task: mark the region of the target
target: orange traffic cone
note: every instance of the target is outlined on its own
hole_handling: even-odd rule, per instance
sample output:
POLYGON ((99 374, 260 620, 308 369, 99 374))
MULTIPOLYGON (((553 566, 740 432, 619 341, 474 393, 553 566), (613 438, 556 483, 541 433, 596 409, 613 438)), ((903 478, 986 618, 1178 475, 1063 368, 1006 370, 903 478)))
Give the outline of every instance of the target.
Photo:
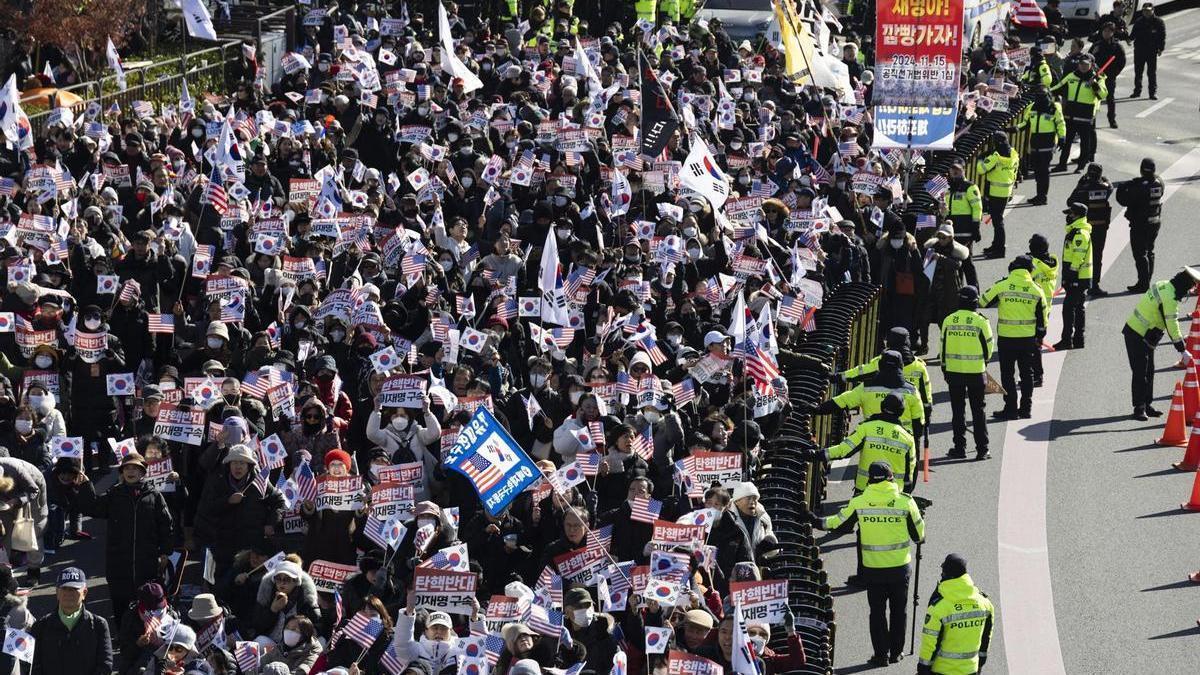
POLYGON ((1193 359, 1200 356, 1200 311, 1194 311, 1191 316, 1191 323, 1189 332, 1185 339, 1185 353, 1181 354, 1180 360, 1176 363, 1175 367, 1179 368, 1186 367, 1188 353, 1193 359))
POLYGON ((1162 437, 1156 442, 1158 445, 1182 447, 1188 445, 1185 411, 1182 386, 1181 382, 1176 382, 1175 388, 1162 437))
POLYGON ((1200 382, 1197 378, 1197 371, 1196 362, 1187 365, 1185 376, 1183 383, 1183 397, 1186 419, 1191 420, 1200 406, 1200 382))
POLYGON ((1173 463, 1173 467, 1182 471, 1195 471, 1200 468, 1200 416, 1196 416, 1193 420, 1192 428, 1184 458, 1181 462, 1173 463))
POLYGON ((1182 508, 1189 511, 1200 511, 1200 471, 1197 471, 1189 501, 1181 504, 1182 508))

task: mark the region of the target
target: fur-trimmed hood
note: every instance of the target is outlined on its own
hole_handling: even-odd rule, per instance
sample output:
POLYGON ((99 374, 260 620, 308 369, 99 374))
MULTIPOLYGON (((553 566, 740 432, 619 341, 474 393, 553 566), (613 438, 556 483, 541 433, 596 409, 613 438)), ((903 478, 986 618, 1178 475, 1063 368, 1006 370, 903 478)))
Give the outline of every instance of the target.
MULTIPOLYGON (((885 251, 890 250, 889 237, 885 234, 876 241, 876 248, 881 251, 885 251)), ((911 233, 905 232, 905 243, 903 247, 916 250, 917 246, 916 239, 911 233)))
MULTIPOLYGON (((951 241, 951 245, 949 253, 949 257, 960 261, 967 260, 970 256, 970 250, 965 246, 956 241, 951 241)), ((935 248, 939 242, 936 237, 932 237, 924 243, 924 247, 927 249, 935 248)), ((948 255, 944 248, 939 247, 937 252, 943 255, 948 255)))
POLYGON ((267 573, 260 582, 256 598, 257 604, 269 606, 274 596, 275 590, 273 582, 274 577, 281 569, 288 572, 299 576, 300 582, 292 592, 294 598, 296 593, 300 594, 300 604, 306 604, 314 607, 319 606, 316 586, 311 577, 300 569, 295 563, 288 561, 281 564, 275 571, 267 573))

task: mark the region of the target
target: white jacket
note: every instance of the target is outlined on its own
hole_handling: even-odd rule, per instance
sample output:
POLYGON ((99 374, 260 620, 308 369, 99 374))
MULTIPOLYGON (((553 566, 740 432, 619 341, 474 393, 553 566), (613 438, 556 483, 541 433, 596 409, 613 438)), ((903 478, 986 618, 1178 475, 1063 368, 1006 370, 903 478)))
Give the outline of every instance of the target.
POLYGON ((427 500, 430 495, 430 480, 440 458, 426 450, 428 445, 440 440, 442 430, 437 417, 430 412, 425 413, 424 425, 418 424, 414 419, 402 433, 389 426, 381 428, 381 413, 375 409, 367 420, 366 437, 390 455, 403 447, 408 447, 423 466, 422 482, 413 493, 415 501, 427 500))

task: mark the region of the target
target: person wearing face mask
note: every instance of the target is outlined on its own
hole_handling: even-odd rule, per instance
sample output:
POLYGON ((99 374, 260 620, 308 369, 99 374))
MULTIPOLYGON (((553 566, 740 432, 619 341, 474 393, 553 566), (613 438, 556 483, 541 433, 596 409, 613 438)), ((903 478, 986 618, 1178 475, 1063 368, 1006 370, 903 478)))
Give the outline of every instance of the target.
POLYGON ((549 457, 555 429, 569 413, 569 409, 562 396, 550 385, 552 366, 550 360, 543 356, 529 358, 527 362, 528 385, 512 392, 503 402, 502 409, 510 422, 510 432, 521 447, 529 449, 532 455, 541 460, 549 457), (535 401, 541 412, 535 415, 531 426, 527 410, 533 407, 535 401))
POLYGON ((441 549, 460 544, 457 527, 443 512, 440 506, 431 501, 421 501, 416 503, 414 511, 414 521, 410 523, 407 531, 393 555, 392 570, 401 586, 406 587, 410 583, 414 568, 435 555, 441 549), (416 545, 417 534, 422 532, 423 547, 418 549, 416 545))
POLYGON ((269 665, 275 663, 284 665, 289 673, 308 672, 315 664, 324 649, 317 638, 314 624, 307 616, 297 615, 288 618, 284 626, 282 642, 278 643, 262 657, 260 663, 265 673, 269 665))
MULTIPOLYGON (((654 483, 647 477, 644 460, 640 468, 636 462, 629 463, 631 473, 608 473, 610 483, 618 481, 625 483, 627 487, 621 496, 623 500, 619 505, 600 514, 596 520, 600 526, 613 525, 612 554, 620 560, 633 560, 641 564, 647 562, 649 556, 648 545, 653 533, 653 525, 632 519, 632 501, 649 498, 654 488, 654 483)), ((665 519, 674 514, 667 512, 660 515, 665 519)), ((664 504, 664 510, 670 511, 664 504)))
POLYGON ((876 248, 880 263, 878 267, 877 280, 884 288, 884 313, 882 324, 889 329, 898 326, 913 330, 916 322, 916 311, 927 280, 923 272, 923 257, 913 236, 905 231, 903 223, 895 222, 887 229, 887 236, 877 243, 876 248))
POLYGON ((439 458, 430 451, 431 444, 439 441, 442 427, 439 418, 431 411, 428 396, 424 401, 421 410, 402 408, 383 408, 381 399, 377 396, 375 400, 375 409, 370 413, 366 428, 366 438, 384 450, 394 463, 421 462, 424 467, 421 483, 415 487, 414 498, 419 501, 429 496, 430 480, 439 464, 439 458))
POLYGON ((243 632, 270 639, 275 645, 283 641, 285 627, 291 616, 304 616, 314 623, 320 621, 321 615, 316 587, 311 577, 294 560, 286 559, 265 575, 259 584, 252 622, 248 622, 243 632))
MULTIPOLYGON (((459 639, 454 630, 450 615, 442 611, 423 612, 419 614, 413 607, 407 605, 398 615, 392 645, 399 661, 404 664, 420 661, 428 665, 428 672, 436 674, 445 672, 449 669, 456 672, 459 657, 462 653, 459 639), (422 627, 418 630, 417 623, 422 623, 422 627), (425 618, 421 622, 421 614, 425 618)), ((476 615, 472 622, 472 627, 481 629, 486 633, 486 628, 476 615)))
MULTIPOLYGON (((356 517, 362 514, 347 510, 317 509, 314 502, 307 500, 301 502, 300 514, 308 524, 301 555, 304 560, 326 560, 340 564, 352 564, 357 560, 354 537, 356 517)), ((326 453, 322 463, 325 470, 321 478, 341 479, 357 474, 353 469, 354 461, 347 452, 338 447, 326 453)))
POLYGON ((391 615, 380 599, 370 595, 359 613, 369 619, 377 619, 382 626, 382 630, 365 648, 353 639, 341 639, 324 653, 324 664, 317 664, 323 671, 331 671, 337 668, 348 668, 354 666, 361 675, 388 675, 388 671, 380 664, 380 659, 394 641, 394 631, 391 615))
POLYGON ((553 447, 562 459, 562 464, 567 464, 575 460, 577 454, 585 449, 576 432, 587 429, 589 422, 600 420, 600 415, 596 395, 589 393, 585 393, 580 389, 575 414, 566 418, 553 434, 553 447))
POLYGON ((315 397, 309 397, 302 405, 297 419, 291 425, 290 430, 278 434, 289 452, 289 462, 287 467, 289 471, 297 463, 296 454, 303 449, 308 451, 312 457, 311 462, 313 471, 318 473, 324 469, 323 460, 326 453, 340 446, 337 430, 331 427, 329 410, 326 405, 315 397))
POLYGON ((612 668, 613 658, 620 649, 617 638, 613 635, 616 621, 609 613, 597 612, 592 598, 587 588, 573 588, 564 593, 563 610, 569 631, 574 642, 586 650, 587 658, 584 668, 597 672, 603 672, 605 668, 612 668))
POLYGON ((235 553, 261 543, 274 535, 283 507, 283 497, 274 485, 268 484, 263 488, 252 483, 250 472, 256 470, 258 461, 255 452, 244 444, 231 447, 218 469, 207 474, 195 516, 195 540, 198 545, 211 548, 216 562, 216 576, 221 576, 232 562, 235 553))
POLYGON ((13 424, 0 435, 0 445, 8 451, 9 456, 24 460, 45 471, 50 468, 52 461, 48 439, 45 431, 38 423, 39 416, 29 404, 18 408, 13 424))
MULTIPOLYGON (((789 609, 784 618, 785 631, 787 635, 787 651, 780 653, 770 649, 767 644, 770 638, 770 625, 763 623, 747 623, 744 628, 759 675, 773 675, 803 668, 806 663, 806 658, 802 642, 795 629, 795 617, 789 609)), ((719 664, 728 672, 733 672, 734 635, 735 623, 731 607, 719 624, 716 645, 707 645, 697 653, 719 664)))
POLYGON ((57 408, 57 397, 40 382, 34 382, 26 387, 25 403, 36 413, 35 426, 42 430, 47 438, 67 435, 67 429, 63 415, 57 408))

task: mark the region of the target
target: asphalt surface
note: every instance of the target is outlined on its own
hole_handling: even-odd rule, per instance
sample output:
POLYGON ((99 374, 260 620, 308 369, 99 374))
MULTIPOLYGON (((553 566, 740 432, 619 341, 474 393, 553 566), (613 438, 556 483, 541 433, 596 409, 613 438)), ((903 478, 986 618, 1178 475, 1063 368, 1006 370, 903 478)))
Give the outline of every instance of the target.
MULTIPOLYGON (((1037 390, 1034 419, 1007 430, 1003 423, 989 423, 992 459, 984 462, 939 460, 950 447, 949 410, 940 368, 930 367, 937 403, 931 437, 932 472, 929 483, 919 483, 916 493, 935 501, 927 513, 927 538, 919 588, 921 598, 918 623, 937 581, 940 562, 950 551, 965 555, 973 579, 996 603, 999 619, 985 672, 1195 673, 1200 591, 1185 576, 1199 567, 1200 516, 1179 509, 1188 498, 1194 476, 1171 469, 1184 450, 1154 446, 1163 423, 1130 420, 1129 371, 1120 330, 1138 298, 1124 289, 1136 279, 1132 258, 1118 231, 1129 232, 1116 204, 1104 265, 1103 287, 1113 295, 1088 302, 1086 350, 1066 352, 1057 391, 1037 390), (1045 518, 1043 547, 1014 552, 1049 558, 1047 585, 1014 566, 1003 573, 998 536, 1001 502, 1030 508, 1029 531, 1038 531, 1038 517, 1045 518), (1027 636, 1011 645, 1005 642, 1006 608, 1022 620, 1050 620, 1050 636, 1027 636), (1046 439, 1044 494, 1039 475, 1012 475, 1031 464, 1023 454, 1009 457, 1009 476, 1001 481, 1006 452, 1029 452, 1028 445, 1046 439), (1029 660, 1028 649, 1061 650, 1061 664, 1050 658, 1029 660)), ((1167 18, 1168 49, 1159 62, 1159 100, 1132 99, 1132 48, 1127 49, 1129 66, 1118 78, 1118 129, 1108 129, 1101 109, 1098 159, 1113 182, 1135 177, 1142 157, 1154 157, 1160 173, 1173 169, 1157 250, 1156 279, 1168 278, 1184 264, 1200 264, 1200 242, 1191 223, 1200 206, 1200 123, 1200 10, 1184 10, 1167 18)), ((860 672, 871 655, 865 594, 837 588, 856 566, 851 534, 822 546, 837 600, 836 672, 860 672)), ((1023 203, 1035 193, 1032 180, 1019 184, 1007 222, 1010 257, 1020 253, 1033 232, 1046 234, 1057 254, 1065 220, 1060 212, 1078 176, 1055 173, 1047 206, 1031 207, 1023 203)), ((1158 349, 1155 391, 1165 411, 1175 382, 1182 377, 1173 348, 1165 344, 1158 349)), ((976 261, 982 287, 1005 275, 1007 261, 976 261)), ((831 510, 851 494, 852 480, 830 486, 831 510)), ((913 672, 917 666, 914 655, 886 672, 913 672)), ((1049 342, 1059 339, 1060 311, 1056 306, 1049 342)), ((988 397, 989 413, 1001 406, 998 397, 988 397)), ((1183 304, 1191 312, 1195 298, 1183 304)), ((998 364, 989 367, 998 380, 998 364)))

